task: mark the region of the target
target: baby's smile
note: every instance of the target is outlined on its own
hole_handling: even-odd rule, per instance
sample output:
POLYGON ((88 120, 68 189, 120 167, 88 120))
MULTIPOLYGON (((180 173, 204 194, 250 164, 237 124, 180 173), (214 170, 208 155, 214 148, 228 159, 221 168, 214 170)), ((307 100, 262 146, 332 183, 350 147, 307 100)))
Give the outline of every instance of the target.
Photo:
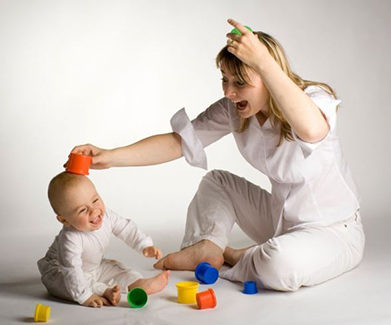
POLYGON ((100 223, 101 225, 103 219, 103 215, 101 214, 98 215, 92 220, 89 222, 95 226, 100 226, 100 223))

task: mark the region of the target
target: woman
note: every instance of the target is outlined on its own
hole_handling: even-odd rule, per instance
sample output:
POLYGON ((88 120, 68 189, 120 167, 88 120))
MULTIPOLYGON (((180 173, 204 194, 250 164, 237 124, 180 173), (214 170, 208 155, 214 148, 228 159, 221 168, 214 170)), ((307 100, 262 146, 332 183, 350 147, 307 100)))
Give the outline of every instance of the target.
POLYGON ((218 55, 216 61, 222 73, 222 84, 225 97, 213 104, 193 121, 189 120, 184 110, 177 112, 171 120, 173 133, 153 136, 126 147, 104 150, 91 145, 78 146, 72 151, 93 155, 93 168, 158 164, 184 156, 191 165, 206 168, 206 158, 203 148, 232 132, 240 152, 249 163, 269 178, 272 186, 271 193, 229 172, 213 170, 204 177, 194 198, 189 206, 185 234, 181 250, 166 256, 155 264, 156 269, 194 270, 199 261, 207 261, 218 268, 225 262, 233 267, 220 273, 222 277, 235 281, 255 280, 260 287, 284 291, 293 291, 302 286, 315 285, 337 276, 357 266, 362 259, 365 238, 359 214, 359 205, 352 176, 343 158, 336 131, 336 111, 339 103, 332 89, 327 84, 304 80, 291 71, 282 48, 274 38, 262 32, 253 32, 233 20, 227 20, 241 33, 229 33, 227 44, 218 55), (227 246, 227 237, 235 222, 256 244, 248 248, 234 249, 227 246))

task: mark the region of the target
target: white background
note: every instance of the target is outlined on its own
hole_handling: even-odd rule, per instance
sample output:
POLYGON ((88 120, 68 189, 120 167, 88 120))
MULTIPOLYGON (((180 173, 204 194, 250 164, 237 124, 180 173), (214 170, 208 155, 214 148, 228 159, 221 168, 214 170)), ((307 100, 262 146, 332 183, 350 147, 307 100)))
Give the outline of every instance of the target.
MULTIPOLYGON (((215 67, 214 58, 226 41, 225 35, 231 28, 225 21, 231 17, 258 30, 270 33, 283 44, 294 70, 305 79, 324 81, 333 86, 342 102, 339 113, 338 129, 343 148, 358 185, 361 195, 363 222, 368 223, 389 215, 387 203, 390 174, 389 158, 390 92, 390 1, 251 1, 247 0, 191 1, 58 1, 15 0, 0 2, 0 123, 1 171, 0 234, 43 233, 53 236, 61 229, 48 203, 46 193, 48 183, 53 176, 63 170, 62 166, 73 146, 89 142, 104 148, 126 145, 152 134, 170 132, 170 117, 183 106, 192 118, 222 96, 219 71, 215 67)), ((149 167, 118 168, 102 171, 91 170, 90 176, 107 205, 124 216, 131 217, 146 231, 167 228, 184 229, 187 207, 205 171, 191 167, 182 159, 167 164, 149 167)), ((209 168, 227 169, 268 188, 268 181, 243 160, 229 136, 207 149, 209 168)))
MULTIPOLYGON (((202 324, 263 323, 272 324, 390 324, 389 294, 391 289, 390 235, 389 191, 390 175, 390 60, 391 2, 387 0, 327 0, 246 0, 108 1, 58 0, 0 0, 0 146, 1 150, 0 189, 0 323, 31 323, 36 302, 51 306, 53 323, 84 324, 109 322, 113 324, 202 324), (213 60, 226 41, 225 35, 231 28, 225 21, 229 17, 275 36, 284 46, 294 70, 304 78, 326 82, 333 86, 342 102, 338 115, 338 129, 343 148, 361 193, 362 215, 367 237, 365 257, 359 268, 323 285, 301 289, 294 294, 265 291, 251 297, 241 294, 241 284, 220 280, 214 287, 218 297, 218 308, 202 312, 176 303, 176 282, 195 278, 191 272, 172 271, 167 289, 151 298, 146 308, 135 311, 127 307, 125 296, 120 307, 96 310, 58 301, 48 295, 40 280, 36 261, 43 256, 61 226, 56 220, 47 200, 47 185, 52 177, 63 170, 62 166, 73 146, 88 142, 106 148, 126 145, 152 134, 170 132, 169 120, 178 109, 185 107, 191 119, 222 96, 219 73, 213 60)), ((150 233, 165 253, 178 249, 185 224, 187 207, 206 171, 188 166, 183 159, 163 165, 91 171, 91 178, 107 205, 124 216, 132 217, 145 232, 150 233)), ((242 159, 230 135, 207 148, 209 168, 227 169, 269 189, 269 182, 242 159)), ((153 261, 136 254, 120 241, 112 240, 106 255, 128 264, 148 277, 157 273, 152 267, 153 261)), ((247 244, 247 240, 236 227, 230 241, 235 248, 247 244)))

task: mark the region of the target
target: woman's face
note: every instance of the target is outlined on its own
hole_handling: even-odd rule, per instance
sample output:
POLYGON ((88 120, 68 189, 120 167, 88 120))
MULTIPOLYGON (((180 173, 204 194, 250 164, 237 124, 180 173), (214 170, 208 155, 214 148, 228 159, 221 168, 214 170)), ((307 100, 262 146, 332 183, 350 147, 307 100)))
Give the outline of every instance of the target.
POLYGON ((240 80, 238 76, 232 75, 226 67, 222 64, 221 68, 222 78, 222 85, 225 96, 233 102, 237 110, 237 113, 243 118, 248 118, 255 115, 261 111, 267 116, 268 114, 269 93, 262 81, 260 76, 254 71, 250 69, 247 69, 248 78, 250 83, 245 83, 240 80))

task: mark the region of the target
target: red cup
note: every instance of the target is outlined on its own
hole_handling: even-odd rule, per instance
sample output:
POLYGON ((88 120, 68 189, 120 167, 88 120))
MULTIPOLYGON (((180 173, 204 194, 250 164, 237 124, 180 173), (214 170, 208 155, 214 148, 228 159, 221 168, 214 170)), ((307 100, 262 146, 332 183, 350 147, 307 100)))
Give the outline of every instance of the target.
POLYGON ((93 157, 89 156, 75 153, 70 153, 68 161, 66 167, 66 172, 68 172, 81 175, 88 175, 89 173, 89 168, 93 157))
POLYGON ((216 306, 217 302, 214 290, 210 288, 211 289, 205 290, 207 291, 200 292, 196 294, 196 299, 199 310, 200 309, 214 308, 216 306))

